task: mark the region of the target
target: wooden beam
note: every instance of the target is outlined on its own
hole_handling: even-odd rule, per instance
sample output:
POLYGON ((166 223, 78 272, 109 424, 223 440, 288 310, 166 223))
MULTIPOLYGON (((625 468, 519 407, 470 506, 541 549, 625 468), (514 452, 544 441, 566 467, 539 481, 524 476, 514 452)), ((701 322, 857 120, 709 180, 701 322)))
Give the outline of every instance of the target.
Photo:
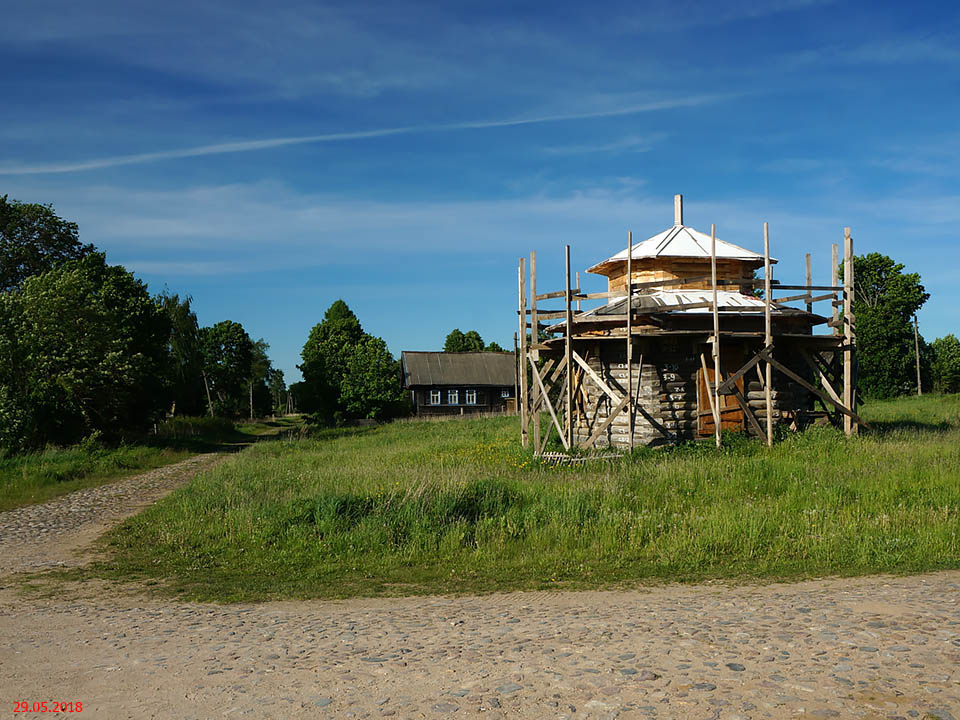
POLYGON ((623 399, 622 396, 607 385, 603 380, 578 353, 573 352, 572 356, 575 362, 579 364, 594 383, 614 402, 619 402, 623 399))
POLYGON ((812 313, 812 305, 813 301, 811 292, 812 282, 811 255, 810 252, 805 254, 806 283, 807 289, 806 312, 812 313))
MULTIPOLYGON (((771 325, 771 294, 769 224, 764 221, 764 306, 765 328, 765 352, 771 353, 773 343, 771 325)), ((772 390, 772 367, 768 359, 765 370, 765 402, 767 415, 766 420, 766 435, 767 445, 772 447, 773 439, 772 390)))
POLYGON ((626 267, 627 271, 626 330, 626 348, 627 382, 626 395, 628 399, 627 409, 628 417, 629 446, 631 451, 634 449, 634 423, 635 419, 633 401, 632 356, 633 352, 632 337, 632 307, 633 287, 632 264, 632 231, 628 231, 627 258, 626 267))
MULTIPOLYGON (((853 387, 853 344, 854 340, 853 319, 853 294, 854 290, 853 279, 854 270, 853 265, 852 240, 849 227, 844 227, 844 266, 843 270, 844 292, 844 313, 843 324, 845 349, 843 355, 843 404, 851 410, 854 402, 853 387)), ((843 428, 846 435, 850 436, 856 431, 852 419, 848 414, 843 417, 843 428)))
POLYGON ((826 374, 820 366, 810 356, 805 350, 801 350, 800 355, 811 368, 822 383, 824 390, 828 393, 835 403, 842 403, 842 400, 833 388, 826 374))
POLYGON ((814 285, 809 286, 805 285, 793 285, 781 284, 774 280, 771 284, 773 285, 775 290, 798 290, 825 291, 839 291, 843 289, 842 286, 814 285))
POLYGON ((573 330, 571 286, 570 249, 569 243, 565 248, 566 281, 565 294, 566 327, 565 350, 565 366, 568 380, 566 386, 567 434, 566 448, 568 449, 572 446, 573 430, 573 391, 572 374, 573 370, 572 357, 572 340, 573 330))
MULTIPOLYGON (((749 370, 760 362, 761 358, 759 354, 757 354, 718 386, 718 394, 727 394, 732 384, 736 382, 740 377, 746 374, 749 370)), ((761 382, 763 379, 761 376, 761 382)))
MULTIPOLYGON (((813 296, 809 293, 804 293, 797 295, 790 296, 782 298, 774 298, 773 300, 774 304, 782 304, 799 300, 807 300, 808 304, 828 299, 835 298, 835 293, 829 293, 817 296, 813 296)), ((808 312, 812 312, 812 310, 807 310, 808 312)))
POLYGON ((854 412, 846 407, 841 403, 836 402, 825 392, 814 386, 805 379, 771 357, 764 351, 760 352, 768 362, 789 377, 808 390, 814 393, 830 404, 835 406, 844 416, 849 418, 864 426, 869 428, 868 424, 854 412))
POLYGON ((529 422, 528 411, 529 395, 528 391, 526 365, 528 356, 526 326, 526 293, 525 283, 526 277, 525 258, 520 258, 518 270, 518 300, 519 308, 518 312, 520 325, 519 329, 521 362, 520 385, 521 444, 523 448, 529 447, 529 422))
POLYGON ((581 447, 586 448, 592 447, 601 434, 606 430, 616 417, 627 405, 629 398, 624 396, 620 402, 594 431, 590 437, 585 442, 581 443, 581 447))
MULTIPOLYGON (((709 374, 704 353, 700 353, 700 357, 705 389, 707 394, 711 411, 715 424, 719 423, 719 417, 717 401, 715 399, 715 391, 711 389, 711 384, 709 381, 709 374)), ((718 385, 715 374, 713 384, 714 388, 718 385)))
MULTIPOLYGON (((539 317, 537 305, 537 282, 536 251, 530 251, 530 291, 531 297, 530 308, 531 346, 529 350, 531 357, 535 362, 539 360, 539 349, 533 349, 533 344, 539 344, 539 317)), ((533 409, 531 416, 533 423, 533 447, 540 448, 541 425, 539 411, 540 402, 538 385, 534 384, 531 390, 532 400, 531 405, 533 409)))
MULTIPOLYGON (((542 454, 549 441, 550 435, 555 425, 548 423, 547 432, 544 434, 540 444, 537 448, 537 453, 542 454)), ((562 397, 565 391, 567 381, 568 377, 564 376, 559 395, 562 397)), ((561 443, 563 440, 563 436, 561 432, 560 435, 561 443)))
POLYGON ((732 394, 749 422, 759 437, 764 436, 764 429, 756 418, 739 389, 734 386, 734 391, 732 394))
MULTIPOLYGON (((832 257, 831 284, 836 287, 838 283, 838 247, 835 242, 832 246, 832 257)), ((832 316, 832 326, 834 330, 833 335, 839 335, 839 312, 837 304, 834 302, 832 316)))
MULTIPOLYGON (((715 224, 711 224, 711 266, 712 306, 713 333, 712 352, 714 364, 714 379, 711 404, 715 407, 715 443, 717 448, 721 448, 722 436, 721 420, 719 411, 720 403, 719 395, 717 388, 721 380, 720 345, 716 263, 716 229, 715 224)), ((709 390, 709 383, 706 384, 709 390)))
POLYGON ((568 445, 561 425, 554 410, 553 406, 545 389, 540 375, 532 358, 528 358, 530 364, 533 372, 533 376, 539 387, 542 394, 543 400, 559 433, 562 442, 566 450, 570 450, 568 445))
MULTIPOLYGON (((567 291, 563 290, 559 290, 561 291, 556 291, 537 295, 537 300, 545 300, 565 297, 567 291)), ((574 288, 570 291, 575 295, 580 295, 579 288, 574 288)), ((581 295, 581 297, 587 297, 581 295)))

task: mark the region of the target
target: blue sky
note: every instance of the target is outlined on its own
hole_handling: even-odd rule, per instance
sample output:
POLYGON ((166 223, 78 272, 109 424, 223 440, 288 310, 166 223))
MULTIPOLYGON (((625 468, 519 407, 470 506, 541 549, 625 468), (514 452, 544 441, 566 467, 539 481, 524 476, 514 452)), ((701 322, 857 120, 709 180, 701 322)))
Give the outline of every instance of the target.
MULTIPOLYGON (((841 241, 843 225, 852 226, 856 252, 882 251, 921 275, 932 298, 919 316, 927 340, 957 331, 960 199, 960 10, 949 3, 685 0, 596 4, 494 0, 324 3, 313 2, 33 0, 5 7, 0 39, 4 100, 0 125, 0 193, 27 202, 44 202, 80 225, 81 234, 151 286, 192 295, 202 325, 232 318, 270 343, 272 360, 293 380, 306 334, 335 299, 344 298, 369 332, 384 337, 392 351, 438 349, 454 326, 511 347, 515 322, 517 258, 537 249, 542 290, 561 288, 564 244, 580 271, 625 247, 627 229, 640 241, 672 225, 672 195, 684 193, 686 224, 761 251, 763 221, 769 221, 778 280, 802 282, 804 252, 813 252, 815 283, 829 282, 830 243, 841 241)), ((605 289, 604 278, 589 276, 585 289, 605 289)))

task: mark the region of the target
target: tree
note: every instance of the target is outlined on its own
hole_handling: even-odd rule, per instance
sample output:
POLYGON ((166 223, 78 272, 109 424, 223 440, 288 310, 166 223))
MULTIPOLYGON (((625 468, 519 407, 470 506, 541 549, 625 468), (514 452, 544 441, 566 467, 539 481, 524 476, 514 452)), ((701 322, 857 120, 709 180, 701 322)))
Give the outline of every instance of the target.
POLYGON ((282 415, 286 413, 287 409, 287 398, 288 390, 286 385, 283 371, 272 367, 270 367, 267 377, 267 384, 271 397, 271 402, 274 414, 282 415))
POLYGON ((211 416, 217 411, 221 414, 235 417, 241 413, 247 381, 251 373, 254 348, 253 343, 241 324, 228 320, 200 329, 200 345, 203 362, 202 371, 208 402, 208 411, 211 416))
MULTIPOLYGON (((266 381, 271 368, 271 364, 267 352, 269 345, 262 338, 253 343, 252 353, 251 370, 250 376, 248 381, 249 385, 249 417, 251 421, 255 418, 254 407, 254 390, 255 386, 262 386, 262 390, 266 391, 269 399, 269 391, 266 386, 266 381)), ((267 405, 271 405, 268 400, 267 405)))
POLYGON ((357 317, 342 300, 337 300, 325 313, 324 320, 313 328, 302 352, 303 363, 299 366, 304 378, 303 382, 290 386, 298 409, 313 413, 314 420, 322 424, 340 423, 352 419, 384 419, 405 411, 405 396, 401 388, 399 366, 387 349, 383 340, 364 332, 357 317))
POLYGON ((495 341, 492 341, 483 349, 487 352, 504 352, 505 350, 497 343, 495 341))
POLYGON ((934 390, 941 393, 955 393, 960 392, 960 342, 954 334, 949 334, 944 337, 936 339, 931 345, 933 353, 932 370, 934 390))
POLYGON ((342 381, 347 371, 347 362, 351 349, 361 341, 365 335, 358 319, 343 300, 337 300, 327 309, 323 321, 312 328, 301 354, 303 362, 299 367, 303 375, 304 388, 297 400, 299 408, 303 411, 313 413, 319 422, 328 424, 334 421, 337 413, 344 411, 340 404, 340 390, 342 381))
POLYGON ((854 271, 855 291, 853 312, 855 317, 858 352, 858 386, 864 395, 882 398, 910 392, 916 385, 915 357, 912 318, 929 297, 920 281, 919 273, 903 273, 904 266, 879 253, 872 253, 854 257, 854 271))
POLYGON ((405 406, 406 396, 399 381, 400 373, 399 364, 392 356, 381 338, 366 335, 359 343, 352 347, 347 360, 346 372, 341 382, 340 403, 347 417, 380 420, 398 415, 405 406))
POLYGON ((481 335, 475 330, 471 330, 465 333, 461 332, 459 328, 455 328, 446 338, 444 346, 444 352, 481 352, 486 349, 481 335))
POLYGON ((200 344, 200 333, 196 315, 191 308, 192 297, 187 296, 182 299, 176 294, 170 294, 165 291, 156 297, 156 301, 167 317, 170 325, 169 345, 170 363, 168 379, 171 388, 172 398, 171 413, 194 414, 201 412, 203 391, 202 374, 202 356, 200 344))
POLYGON ((97 432, 111 439, 142 430, 162 413, 167 401, 164 372, 168 366, 169 321, 139 280, 120 266, 108 266, 102 253, 92 253, 79 260, 67 261, 54 270, 27 278, 18 291, 0 294, 0 398, 0 445, 12 450, 41 446, 48 443, 70 444, 97 432))
POLYGON ((28 204, 11 200, 4 194, 0 199, 0 292, 6 292, 20 287, 26 278, 48 271, 69 260, 77 260, 92 253, 96 250, 93 245, 82 245, 78 238, 78 226, 57 216, 50 205, 28 204))
POLYGON ((445 352, 464 352, 466 343, 464 333, 459 328, 455 328, 446 337, 443 350, 445 352))

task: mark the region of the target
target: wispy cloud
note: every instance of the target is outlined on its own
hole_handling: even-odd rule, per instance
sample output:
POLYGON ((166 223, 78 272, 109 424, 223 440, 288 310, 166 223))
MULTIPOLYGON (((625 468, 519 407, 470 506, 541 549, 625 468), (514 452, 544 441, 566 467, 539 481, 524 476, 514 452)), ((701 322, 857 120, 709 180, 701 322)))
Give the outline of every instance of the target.
POLYGON ((667 133, 656 133, 648 135, 631 135, 608 142, 596 143, 573 144, 547 147, 543 149, 545 153, 555 155, 569 155, 599 153, 644 152, 649 150, 655 145, 667 138, 667 133))
POLYGON ((595 111, 548 114, 508 119, 419 125, 348 132, 273 138, 222 143, 182 149, 108 157, 83 161, 0 167, 0 175, 17 175, 67 173, 219 154, 249 152, 302 144, 341 142, 405 134, 499 128, 578 120, 583 120, 623 116, 704 105, 732 98, 734 94, 704 94, 665 99, 595 111))

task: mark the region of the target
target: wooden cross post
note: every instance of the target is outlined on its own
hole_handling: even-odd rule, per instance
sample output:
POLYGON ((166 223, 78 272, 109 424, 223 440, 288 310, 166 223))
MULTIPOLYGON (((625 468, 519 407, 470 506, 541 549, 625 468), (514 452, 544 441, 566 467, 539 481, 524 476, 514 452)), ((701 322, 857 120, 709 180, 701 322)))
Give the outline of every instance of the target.
MULTIPOLYGON (((844 316, 843 320, 844 334, 844 350, 843 354, 844 362, 843 403, 850 412, 855 412, 854 365, 855 331, 854 327, 855 319, 853 311, 854 295, 854 266, 851 231, 849 227, 844 227, 844 316)), ((850 415, 844 414, 843 419, 843 426, 845 434, 850 436, 856 433, 857 425, 850 415)))
POLYGON ((528 405, 529 399, 526 367, 528 354, 527 349, 527 335, 526 331, 527 319, 527 307, 525 287, 526 272, 525 263, 525 258, 520 258, 518 270, 518 287, 520 354, 520 362, 521 370, 519 378, 520 386, 521 442, 523 448, 527 448, 529 444, 529 438, 528 434, 529 428, 528 405))
POLYGON ((811 254, 807 253, 805 256, 806 272, 806 313, 813 313, 813 307, 811 299, 812 295, 811 289, 812 283, 811 254))
POLYGON ((713 402, 711 403, 714 417, 716 447, 721 448, 721 421, 719 387, 720 379, 720 349, 716 259, 716 235, 715 224, 711 224, 711 271, 712 293, 713 337, 712 351, 714 363, 714 374, 713 389, 711 390, 707 377, 704 378, 706 390, 712 394, 713 402))
POLYGON ((566 326, 565 359, 565 368, 567 376, 566 393, 567 424, 566 428, 567 444, 568 448, 573 446, 573 393, 574 389, 573 385, 572 336, 573 328, 571 302, 572 304, 570 256, 570 246, 566 244, 565 249, 566 279, 565 298, 566 326))
POLYGON ((635 419, 633 397, 632 357, 633 353, 632 346, 632 296, 633 290, 632 267, 632 231, 628 231, 628 239, 626 269, 627 290, 626 311, 626 353, 627 375, 627 402, 629 445, 631 452, 634 448, 634 427, 635 419))
MULTIPOLYGON (((835 289, 838 285, 838 246, 835 242, 832 246, 832 258, 831 281, 831 286, 835 289)), ((839 308, 836 296, 832 302, 833 335, 840 335, 839 320, 839 308)), ((839 301, 842 302, 842 296, 839 301)))
MULTIPOLYGON (((767 352, 772 352, 773 345, 771 315, 771 285, 769 224, 764 221, 764 305, 765 327, 765 343, 767 352)), ((772 364, 768 361, 765 368, 765 396, 767 445, 772 447, 773 441, 772 364)))
MULTIPOLYGON (((530 291, 531 297, 530 308, 531 343, 534 347, 530 354, 535 363, 539 359, 539 350, 535 346, 539 344, 539 325, 537 307, 537 278, 536 251, 531 251, 530 258, 530 291)), ((531 389, 530 421, 532 421, 533 439, 534 447, 539 449, 541 432, 540 395, 539 385, 533 383, 531 389)), ((526 362, 523 367, 526 371, 526 362)))

